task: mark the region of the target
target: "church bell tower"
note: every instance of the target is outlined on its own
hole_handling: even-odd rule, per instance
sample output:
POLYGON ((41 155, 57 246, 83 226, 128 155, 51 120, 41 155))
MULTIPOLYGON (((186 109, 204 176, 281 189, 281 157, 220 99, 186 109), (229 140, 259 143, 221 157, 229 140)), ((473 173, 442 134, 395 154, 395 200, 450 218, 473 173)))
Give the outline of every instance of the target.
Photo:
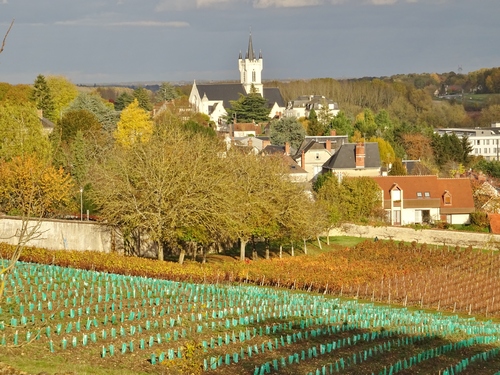
POLYGON ((251 91, 252 84, 254 86, 256 91, 262 95, 263 95, 263 86, 261 76, 262 75, 263 63, 262 55, 260 52, 258 59, 253 51, 252 36, 250 32, 248 47, 245 58, 244 60, 240 51, 239 60, 240 81, 248 95, 251 91))

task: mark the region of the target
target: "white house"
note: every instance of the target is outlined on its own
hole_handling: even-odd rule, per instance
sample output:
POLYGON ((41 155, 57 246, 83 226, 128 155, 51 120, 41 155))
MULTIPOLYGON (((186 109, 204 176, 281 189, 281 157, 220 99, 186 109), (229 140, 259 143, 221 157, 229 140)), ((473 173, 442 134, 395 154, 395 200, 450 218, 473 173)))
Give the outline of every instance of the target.
POLYGON ((313 108, 317 115, 321 115, 321 113, 324 109, 328 109, 328 115, 333 117, 337 115, 339 111, 338 104, 332 100, 320 95, 303 95, 305 96, 300 96, 296 99, 292 101, 288 102, 287 106, 284 113, 284 117, 294 117, 298 118, 305 117, 309 117, 310 112, 313 108))
POLYGON ((426 176, 394 176, 372 177, 381 188, 382 204, 391 225, 405 225, 419 223, 429 223, 437 221, 444 221, 450 224, 468 224, 470 220, 470 214, 475 211, 472 190, 469 179, 455 178, 439 178, 434 175, 426 176))

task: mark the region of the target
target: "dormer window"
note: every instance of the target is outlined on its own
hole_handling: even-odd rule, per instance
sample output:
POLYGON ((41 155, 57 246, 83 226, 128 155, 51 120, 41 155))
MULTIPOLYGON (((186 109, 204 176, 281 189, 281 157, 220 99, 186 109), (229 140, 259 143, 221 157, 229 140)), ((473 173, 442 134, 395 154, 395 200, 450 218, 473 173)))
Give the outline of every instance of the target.
POLYGON ((425 193, 424 191, 424 197, 426 198, 430 198, 430 192, 426 191, 425 193))
POLYGON ((391 197, 393 201, 400 201, 401 199, 401 191, 397 189, 391 191, 391 197))
POLYGON ((444 205, 452 205, 452 198, 451 194, 447 191, 445 191, 445 193, 443 195, 443 201, 444 205))
POLYGON ((422 196, 422 192, 417 192, 416 195, 418 199, 422 199, 423 195, 422 196))

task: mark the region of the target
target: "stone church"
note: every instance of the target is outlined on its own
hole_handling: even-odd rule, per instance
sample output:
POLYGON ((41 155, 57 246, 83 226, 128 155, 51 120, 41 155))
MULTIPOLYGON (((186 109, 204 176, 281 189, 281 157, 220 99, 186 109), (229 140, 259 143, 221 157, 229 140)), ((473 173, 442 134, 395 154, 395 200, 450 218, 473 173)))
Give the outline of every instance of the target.
POLYGON ((206 114, 211 118, 209 119, 217 125, 217 130, 224 131, 226 127, 224 116, 227 115, 226 108, 230 108, 230 101, 239 100, 240 94, 247 95, 251 92, 252 87, 266 99, 270 110, 270 119, 281 115, 285 109, 285 103, 278 88, 265 88, 262 83, 263 58, 261 53, 257 56, 253 50, 252 36, 250 33, 247 51, 244 60, 240 51, 239 59, 240 83, 204 84, 197 84, 194 82, 190 93, 189 100, 195 111, 206 114))

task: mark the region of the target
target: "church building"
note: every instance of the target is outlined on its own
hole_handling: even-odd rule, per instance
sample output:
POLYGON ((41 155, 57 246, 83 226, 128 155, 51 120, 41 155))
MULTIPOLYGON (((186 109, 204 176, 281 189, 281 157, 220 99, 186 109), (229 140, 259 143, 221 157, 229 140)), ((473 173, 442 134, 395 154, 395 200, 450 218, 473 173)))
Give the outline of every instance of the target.
POLYGON ((217 131, 224 131, 226 127, 224 117, 227 113, 226 108, 230 108, 230 101, 239 100, 240 94, 247 95, 251 92, 252 87, 266 99, 270 110, 270 119, 281 115, 285 109, 285 103, 278 88, 265 88, 262 83, 262 78, 263 62, 262 53, 257 57, 253 49, 252 36, 250 33, 247 51, 244 60, 240 51, 239 59, 240 83, 206 84, 197 84, 194 82, 190 93, 189 100, 195 111, 206 114, 211 118, 209 119, 217 125, 217 131))

